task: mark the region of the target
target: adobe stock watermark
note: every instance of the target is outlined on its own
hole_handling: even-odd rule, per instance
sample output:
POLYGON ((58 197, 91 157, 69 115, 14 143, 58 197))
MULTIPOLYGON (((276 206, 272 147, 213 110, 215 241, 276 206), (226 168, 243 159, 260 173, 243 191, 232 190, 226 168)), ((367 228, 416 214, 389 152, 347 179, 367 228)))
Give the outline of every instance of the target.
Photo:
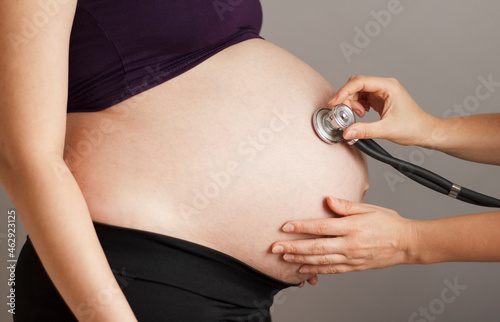
POLYGON ((8 293, 6 306, 7 305, 8 307, 7 311, 14 316, 16 308, 16 267, 17 263, 16 252, 16 235, 17 211, 14 209, 9 209, 7 212, 7 235, 6 233, 7 241, 7 266, 6 268, 9 275, 6 284, 8 293))
POLYGON ((82 321, 94 321, 97 312, 103 309, 113 301, 114 296, 121 293, 129 284, 123 276, 127 276, 125 267, 122 267, 119 273, 114 273, 118 276, 113 277, 105 288, 103 288, 93 296, 89 297, 85 302, 79 304, 76 309, 76 313, 82 317, 82 321), (118 284, 118 287, 115 285, 118 284))
POLYGON ((225 19, 225 14, 229 12, 230 13, 234 11, 236 7, 243 3, 244 0, 214 0, 212 3, 213 6, 218 15, 221 22, 224 22, 226 18, 225 19))
POLYGON ((354 27, 355 35, 353 39, 353 44, 345 42, 341 42, 339 46, 348 64, 352 62, 352 56, 355 54, 360 54, 362 50, 368 47, 374 38, 380 35, 383 29, 387 28, 393 20, 393 16, 398 15, 402 12, 404 8, 400 0, 390 0, 387 4, 385 9, 376 11, 371 9, 370 14, 373 19, 366 23, 363 28, 356 26, 354 27))
POLYGON ((191 188, 191 200, 190 204, 182 203, 178 206, 179 213, 185 218, 195 215, 198 215, 205 209, 225 190, 227 190, 231 183, 241 174, 245 167, 255 160, 275 138, 277 134, 283 132, 290 124, 293 119, 295 119, 295 115, 289 114, 283 106, 281 110, 274 108, 272 117, 267 125, 259 130, 254 135, 249 135, 238 144, 236 157, 227 161, 224 168, 209 173, 209 179, 203 186, 191 188))
POLYGON ((468 286, 459 284, 458 277, 454 278, 453 283, 446 279, 442 282, 446 285, 441 291, 439 297, 432 300, 424 307, 419 307, 417 311, 413 312, 409 317, 408 322, 432 322, 436 320, 438 316, 444 313, 446 309, 447 305, 449 305, 456 301, 458 297, 462 294, 462 291, 466 290, 468 286))
MULTIPOLYGON (((487 76, 478 76, 478 82, 472 94, 465 97, 461 103, 455 103, 443 113, 443 118, 453 117, 462 117, 471 115, 478 111, 482 102, 489 99, 500 85, 500 82, 494 81, 492 72, 487 76)), ((435 150, 418 147, 410 152, 408 160, 409 162, 419 166, 423 165, 427 157, 432 155, 437 151, 435 150)), ((463 119, 457 118, 457 120, 453 126, 452 131, 444 132, 444 130, 437 128, 432 131, 429 136, 434 144, 438 144, 438 143, 446 140, 448 135, 460 130, 460 128, 463 124, 463 119)), ((396 191, 396 185, 399 183, 404 183, 408 178, 401 173, 388 170, 384 172, 384 177, 392 193, 396 191)), ((400 155, 398 158, 403 159, 400 155)))
POLYGON ((452 107, 448 109, 444 112, 443 117, 463 116, 467 116, 478 110, 480 106, 480 102, 489 99, 496 89, 500 87, 500 82, 493 81, 493 75, 491 72, 487 77, 481 76, 477 78, 479 83, 477 85, 472 95, 466 97, 461 104, 455 102, 452 107))
POLYGON ((19 33, 8 33, 7 36, 15 52, 18 53, 23 45, 27 44, 29 40, 30 40, 37 36, 42 29, 47 26, 50 20, 60 12, 61 5, 65 5, 72 1, 69 0, 40 0, 37 2, 40 9, 30 17, 25 17, 21 18, 22 26, 19 33))

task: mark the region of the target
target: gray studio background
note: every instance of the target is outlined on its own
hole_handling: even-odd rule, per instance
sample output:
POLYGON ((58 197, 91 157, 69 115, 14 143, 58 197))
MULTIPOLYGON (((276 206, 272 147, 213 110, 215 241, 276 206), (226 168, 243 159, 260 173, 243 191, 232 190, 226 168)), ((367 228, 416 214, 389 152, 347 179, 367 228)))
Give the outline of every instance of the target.
MULTIPOLYGON (((296 55, 317 70, 338 89, 351 75, 362 74, 398 78, 420 105, 434 116, 458 116, 453 110, 454 104, 465 104, 473 114, 500 112, 500 87, 493 87, 491 95, 488 99, 473 99, 480 77, 500 82, 500 2, 491 0, 485 1, 444 0, 438 1, 423 0, 303 1, 294 0, 280 1, 263 1, 264 15, 263 37, 296 55), (340 46, 357 48, 347 58, 340 46), (369 41, 357 35, 358 29, 368 34, 369 41), (372 13, 381 11, 393 12, 390 17, 372 13)), ((346 322, 363 321, 500 321, 500 263, 444 263, 426 266, 404 266, 332 276, 321 276, 318 286, 287 290, 278 295, 273 310, 274 322, 297 321, 319 322, 334 321, 346 322), (444 291, 455 283, 468 287, 464 289, 444 291), (443 301, 443 291, 449 300, 443 301)), ((470 206, 434 193, 408 180, 402 181, 390 167, 369 160, 371 187, 366 197, 366 202, 394 209, 406 218, 429 219, 486 211, 490 209, 470 206)), ((467 187, 500 197, 500 167, 475 164, 453 158, 439 152, 427 153, 417 147, 400 147, 384 142, 384 146, 393 154, 415 162, 467 187)), ((0 223, 0 257, 6 268, 7 250, 6 234, 7 226, 7 211, 13 207, 3 188, 0 192, 0 210, 3 223, 0 223)), ((7 321, 7 270, 0 271, 0 288, 3 301, 0 320, 7 321)), ((18 220, 17 246, 19 250, 26 237, 18 220)), ((295 104, 288 101, 283 97, 283 104, 295 104)), ((376 115, 370 115, 366 120, 374 120, 376 115)), ((472 226, 469 233, 475 234, 472 226)))

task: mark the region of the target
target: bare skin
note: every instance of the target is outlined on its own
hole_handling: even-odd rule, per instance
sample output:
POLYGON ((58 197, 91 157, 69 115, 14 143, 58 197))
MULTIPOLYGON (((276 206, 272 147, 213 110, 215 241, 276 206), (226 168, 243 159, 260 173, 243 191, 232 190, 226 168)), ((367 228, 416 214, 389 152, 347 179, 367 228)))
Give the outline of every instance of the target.
MULTIPOLYGON (((90 321, 134 321, 135 317, 113 276, 93 229, 92 221, 156 232, 198 243, 226 253, 271 276, 287 282, 298 283, 314 276, 297 272, 301 264, 285 262, 270 250, 271 242, 281 239, 304 239, 309 235, 288 235, 280 231, 281 224, 292 219, 328 218, 332 214, 325 204, 326 195, 336 195, 359 202, 368 186, 365 160, 357 151, 342 144, 328 147, 315 136, 311 123, 313 110, 326 104, 335 91, 318 73, 287 52, 263 40, 249 40, 224 50, 185 74, 101 112, 66 114, 68 42, 76 1, 61 6, 59 12, 38 35, 24 44, 18 53, 6 37, 1 37, 0 69, 2 73, 0 88, 0 179, 19 212, 43 264, 59 291, 79 320, 90 321), (115 295, 108 304, 92 300, 98 293, 107 290, 115 295)), ((32 17, 39 9, 33 2, 3 2, 0 8, 0 34, 6 35, 20 31, 23 16, 32 17)))
MULTIPOLYGON (((301 269, 302 273, 331 274, 387 267, 400 264, 427 264, 452 261, 500 262, 500 211, 474 214, 424 221, 406 219, 390 209, 329 197, 328 205, 340 218, 288 222, 281 230, 293 234, 318 234, 320 238, 304 241, 288 241, 278 242, 273 245, 273 252, 282 253, 285 261, 304 264, 301 269), (321 238, 325 236, 335 236, 335 238, 321 238)), ((339 91, 332 101, 332 105, 344 102, 350 105, 360 117, 371 107, 381 115, 381 120, 373 123, 357 123, 348 128, 344 134, 344 138, 385 138, 402 145, 415 145, 436 149, 465 160, 500 165, 500 137, 498 133, 500 126, 500 114, 477 115, 466 117, 444 119, 436 118, 424 112, 396 80, 365 76, 357 76, 350 79, 339 91)))
POLYGON ((325 198, 333 192, 348 199, 359 202, 368 186, 364 160, 360 153, 344 144, 329 146, 316 137, 311 125, 312 114, 318 107, 326 105, 334 90, 320 75, 295 57, 268 42, 256 39, 230 47, 191 71, 120 104, 98 113, 72 113, 68 115, 68 129, 66 139, 66 160, 84 194, 93 220, 109 224, 147 230, 195 242, 226 253, 273 277, 292 283, 302 282, 307 276, 298 274, 298 266, 285 263, 270 252, 270 244, 277 238, 289 238, 279 230, 285 221, 291 219, 328 218, 331 214, 325 206, 325 198), (94 130, 96 134, 103 119, 109 120, 112 132, 102 134, 102 139, 87 156, 74 154, 83 140, 89 140, 84 133, 94 130))

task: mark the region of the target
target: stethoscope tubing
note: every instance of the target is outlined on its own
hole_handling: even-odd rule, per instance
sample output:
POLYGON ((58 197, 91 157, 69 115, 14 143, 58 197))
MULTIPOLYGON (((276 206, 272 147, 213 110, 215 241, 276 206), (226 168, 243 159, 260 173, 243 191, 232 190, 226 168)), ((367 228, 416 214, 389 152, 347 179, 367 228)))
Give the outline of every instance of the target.
MULTIPOLYGON (((442 194, 449 195, 453 188, 454 183, 442 177, 431 171, 403 160, 394 157, 373 140, 369 139, 362 140, 357 140, 353 145, 361 151, 371 157, 375 159, 391 166, 398 171, 412 180, 422 185, 442 194)), ((455 198, 471 204, 487 207, 495 207, 500 208, 500 200, 463 187, 461 187, 460 191, 456 194, 455 198)))

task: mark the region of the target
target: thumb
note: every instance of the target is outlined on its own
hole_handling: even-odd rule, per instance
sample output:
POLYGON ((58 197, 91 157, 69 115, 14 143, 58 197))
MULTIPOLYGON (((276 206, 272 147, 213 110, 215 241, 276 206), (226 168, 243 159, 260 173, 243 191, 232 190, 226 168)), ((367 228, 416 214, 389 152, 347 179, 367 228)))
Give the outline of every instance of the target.
POLYGON ((352 125, 345 130, 343 135, 345 139, 365 139, 380 138, 384 138, 386 130, 382 120, 377 122, 369 123, 356 123, 352 125))
POLYGON ((339 215, 346 216, 361 214, 367 213, 373 210, 373 206, 372 205, 355 202, 343 199, 332 197, 327 197, 327 203, 331 210, 335 213, 339 215))

